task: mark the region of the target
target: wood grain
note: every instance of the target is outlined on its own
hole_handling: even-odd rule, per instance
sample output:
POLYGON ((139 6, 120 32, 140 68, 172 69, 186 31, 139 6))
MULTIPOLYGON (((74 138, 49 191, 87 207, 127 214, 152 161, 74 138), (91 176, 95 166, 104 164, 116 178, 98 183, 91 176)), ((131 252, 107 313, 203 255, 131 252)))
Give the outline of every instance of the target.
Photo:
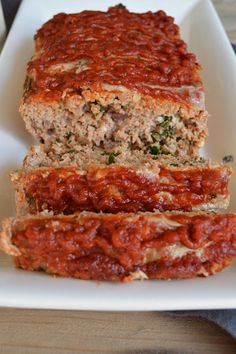
POLYGON ((220 354, 235 353, 235 341, 228 335, 210 322, 197 318, 180 318, 153 312, 147 313, 131 313, 64 311, 20 310, 10 309, 1 309, 0 324, 0 347, 3 353, 37 353, 63 354, 74 353, 152 353, 189 353, 220 354))
MULTIPOLYGON (((31 310, 1 308, 0 313, 0 354, 59 354, 82 353, 100 353, 165 354, 196 354, 232 354, 236 353, 236 342, 224 331, 212 323, 197 317, 177 317, 158 312, 129 313, 65 311, 31 310)), ((213 0, 231 41, 236 43, 236 0, 213 0)), ((10 258, 1 254, 0 259, 0 266, 7 266, 10 262, 10 258)))

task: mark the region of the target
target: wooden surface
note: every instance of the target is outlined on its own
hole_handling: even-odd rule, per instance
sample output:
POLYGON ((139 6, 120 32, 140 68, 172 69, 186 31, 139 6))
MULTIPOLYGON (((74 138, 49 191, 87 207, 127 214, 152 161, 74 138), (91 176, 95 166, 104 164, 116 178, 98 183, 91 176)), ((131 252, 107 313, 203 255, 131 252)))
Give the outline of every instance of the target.
MULTIPOLYGON (((159 353, 180 354, 190 353, 221 354, 236 353, 236 342, 224 331, 212 323, 197 317, 177 317, 158 312, 144 313, 116 313, 68 311, 27 310, 21 309, 0 309, 0 354, 59 354, 82 353, 112 353, 155 354, 159 353)), ((231 41, 236 43, 236 0, 213 0, 220 15, 231 41)), ((1 257, 1 262, 9 262, 8 257, 1 257)))
POLYGON ((189 353, 200 354, 235 354, 235 341, 223 331, 213 324, 207 321, 196 318, 178 318, 157 313, 113 313, 70 311, 54 311, 2 309, 0 313, 0 353, 8 354, 58 354, 81 353, 110 353, 155 354, 159 353, 180 354, 189 353))

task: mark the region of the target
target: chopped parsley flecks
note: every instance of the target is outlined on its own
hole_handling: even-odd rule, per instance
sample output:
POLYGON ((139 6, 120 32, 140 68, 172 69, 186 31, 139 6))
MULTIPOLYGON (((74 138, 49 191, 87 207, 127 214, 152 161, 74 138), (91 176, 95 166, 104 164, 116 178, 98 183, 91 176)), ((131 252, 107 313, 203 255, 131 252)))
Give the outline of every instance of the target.
POLYGON ((154 145, 155 146, 149 146, 149 153, 156 156, 160 154, 160 148, 158 148, 158 147, 154 145))
POLYGON ((172 117, 170 116, 163 116, 164 121, 161 123, 160 124, 161 130, 161 134, 164 138, 165 137, 173 136, 175 132, 175 129, 174 128, 170 126, 170 122, 172 121, 172 117))
POLYGON ((172 120, 172 117, 170 116, 161 116, 156 119, 159 124, 157 126, 158 131, 152 133, 152 138, 154 142, 159 142, 168 137, 172 137, 175 133, 175 129, 169 125, 172 120))
POLYGON ((177 151, 173 152, 163 150, 160 152, 164 155, 167 155, 168 157, 168 155, 172 157, 176 157, 175 158, 178 156, 178 152, 177 151))
POLYGON ((127 105, 122 105, 121 108, 125 111, 127 111, 129 107, 129 104, 125 104, 127 105))
POLYGON ((162 124, 172 121, 173 116, 172 118, 172 116, 162 115, 162 117, 164 121, 163 120, 162 124))
POLYGON ((154 142, 159 142, 161 139, 161 134, 157 132, 153 132, 155 133, 151 133, 153 134, 151 135, 154 142))
POLYGON ((107 107, 103 106, 104 105, 100 105, 100 112, 106 112, 107 111, 107 107))
POLYGON ((167 127, 164 129, 163 128, 162 136, 165 137, 172 137, 175 133, 175 129, 172 127, 169 126, 167 127))
POLYGON ((112 152, 108 157, 108 163, 109 165, 115 163, 115 156, 112 152))
POLYGON ((119 153, 109 152, 105 152, 101 154, 103 155, 107 155, 108 157, 107 163, 108 165, 112 164, 116 162, 115 159, 117 155, 118 157, 119 153))
POLYGON ((30 193, 26 193, 26 200, 27 202, 30 206, 35 204, 35 199, 30 193))
POLYGON ((74 134, 70 131, 68 132, 64 135, 64 138, 68 139, 66 140, 70 140, 70 139, 74 134))

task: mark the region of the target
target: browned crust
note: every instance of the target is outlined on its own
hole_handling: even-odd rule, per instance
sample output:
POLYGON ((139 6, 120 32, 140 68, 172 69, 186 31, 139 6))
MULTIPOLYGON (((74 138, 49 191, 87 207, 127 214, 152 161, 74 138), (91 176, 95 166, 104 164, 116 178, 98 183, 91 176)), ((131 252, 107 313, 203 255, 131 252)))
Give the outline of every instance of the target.
MULTIPOLYGON (((221 271, 230 266, 233 257, 223 257, 215 261, 211 261, 201 266, 199 270, 195 272, 193 271, 189 271, 182 266, 180 268, 179 264, 176 268, 171 270, 171 276, 167 278, 163 273, 162 275, 161 269, 157 272, 153 274, 147 274, 147 271, 139 270, 132 272, 128 275, 125 275, 122 279, 114 275, 107 279, 92 277, 89 274, 86 276, 79 274, 72 276, 75 278, 85 280, 103 280, 128 282, 136 280, 141 280, 141 281, 150 279, 155 280, 162 280, 185 279, 192 279, 198 277, 207 277, 215 274, 221 271)), ((40 262, 36 260, 32 261, 30 258, 23 256, 15 257, 14 258, 15 267, 23 269, 27 271, 43 271, 50 275, 56 276, 69 277, 62 271, 47 268, 44 264, 40 264, 40 262)), ((184 257, 181 257, 180 262, 183 261, 184 257)), ((106 266, 105 261, 103 266, 106 266)), ((169 266, 175 267, 170 264, 169 266)))

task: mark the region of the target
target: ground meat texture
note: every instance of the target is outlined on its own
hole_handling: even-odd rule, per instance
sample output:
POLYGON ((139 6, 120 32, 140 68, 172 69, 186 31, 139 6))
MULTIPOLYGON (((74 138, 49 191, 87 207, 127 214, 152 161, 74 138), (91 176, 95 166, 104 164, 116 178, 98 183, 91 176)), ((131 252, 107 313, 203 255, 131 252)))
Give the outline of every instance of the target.
POLYGON ((82 213, 77 215, 52 217, 31 217, 5 220, 0 240, 1 247, 8 253, 14 256, 16 265, 24 269, 33 270, 42 269, 51 274, 85 279, 121 281, 151 278, 155 279, 190 278, 201 275, 205 276, 213 274, 229 264, 231 260, 236 254, 236 216, 231 214, 181 213, 152 214, 148 213, 132 214, 104 214, 82 213))
POLYGON ((108 166, 104 165, 90 165, 85 172, 73 167, 55 168, 38 168, 22 171, 11 176, 17 190, 17 208, 18 214, 30 213, 35 214, 45 210, 52 211, 56 214, 71 214, 75 212, 84 210, 109 212, 113 213, 122 212, 180 210, 190 211, 196 209, 228 207, 228 184, 231 171, 228 166, 193 166, 175 167, 159 165, 159 171, 143 169, 141 167, 113 165, 108 166))
POLYGON ((42 26, 36 35, 36 50, 35 55, 28 65, 25 91, 20 110, 29 131, 37 138, 47 143, 57 140, 64 143, 70 143, 72 148, 78 144, 102 147, 106 149, 120 148, 120 152, 129 149, 140 149, 144 151, 153 151, 153 144, 158 154, 170 153, 177 156, 196 156, 199 149, 203 144, 207 133, 207 113, 204 108, 204 95, 202 83, 199 74, 200 68, 194 55, 187 52, 186 45, 180 38, 178 28, 168 16, 162 11, 156 13, 134 14, 123 8, 113 7, 106 12, 90 11, 70 15, 59 14, 42 26))

